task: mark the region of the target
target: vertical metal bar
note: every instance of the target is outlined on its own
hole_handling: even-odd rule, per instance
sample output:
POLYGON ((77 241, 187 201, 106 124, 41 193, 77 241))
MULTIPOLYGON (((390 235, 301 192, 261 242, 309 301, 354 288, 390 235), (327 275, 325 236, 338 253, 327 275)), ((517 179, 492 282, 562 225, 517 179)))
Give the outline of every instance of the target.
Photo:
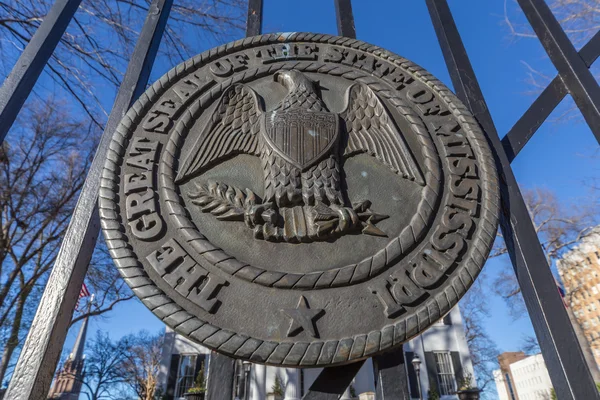
POLYGON ((309 390, 302 398, 302 400, 338 400, 350 384, 364 363, 364 361, 360 361, 351 364, 335 367, 324 368, 315 381, 314 381, 309 390))
POLYGON ((373 357, 373 362, 375 378, 376 392, 376 400, 410 400, 409 386, 407 378, 407 373, 405 365, 405 360, 403 348, 402 347, 392 352, 373 357))
POLYGON ((557 70, 563 81, 599 143, 600 141, 600 86, 581 58, 544 0, 517 0, 557 70))
MULTIPOLYGON (((302 400, 335 400, 339 399, 350 384, 364 363, 363 361, 343 366, 324 368, 312 385, 309 390, 302 398, 302 400)), ((338 35, 351 38, 356 38, 356 33, 352 9, 351 0, 334 0, 336 13, 338 31, 338 35)))
POLYGON ((254 36, 262 34, 263 12, 263 0, 248 0, 248 13, 246 27, 246 37, 254 36))
MULTIPOLYGON (((523 115, 510 130, 502 140, 503 146, 507 154, 509 160, 511 163, 525 145, 548 117, 551 113, 565 97, 568 91, 560 75, 557 75, 523 115)), ((593 37, 580 51, 579 55, 588 69, 593 64, 600 55, 600 30, 593 37)))
POLYGON ((498 168, 501 175, 501 226, 505 242, 535 331, 558 398, 562 400, 600 399, 574 332, 557 290, 555 282, 538 239, 508 159, 504 151, 483 96, 446 0, 426 0, 436 33, 453 83, 458 96, 468 107, 484 129, 493 148, 498 168))
POLYGON ((235 361, 233 358, 214 352, 211 353, 208 372, 207 387, 207 400, 232 400, 234 396, 233 386, 235 371, 235 361))
POLYGON ((338 34, 337 35, 356 39, 356 32, 355 25, 352 8, 351 0, 334 0, 337 20, 338 34))
POLYGON ((9 385, 5 398, 13 400, 41 400, 46 398, 67 332, 74 308, 95 244, 99 229, 97 202, 101 173, 113 134, 118 124, 128 109, 144 90, 160 43, 173 0, 154 0, 151 5, 101 139, 53 268, 9 385))
POLYGON ((2 143, 7 133, 10 129, 23 105, 33 88, 39 76, 43 70, 82 0, 57 0, 52 7, 26 47, 0 89, 0 144, 2 143))

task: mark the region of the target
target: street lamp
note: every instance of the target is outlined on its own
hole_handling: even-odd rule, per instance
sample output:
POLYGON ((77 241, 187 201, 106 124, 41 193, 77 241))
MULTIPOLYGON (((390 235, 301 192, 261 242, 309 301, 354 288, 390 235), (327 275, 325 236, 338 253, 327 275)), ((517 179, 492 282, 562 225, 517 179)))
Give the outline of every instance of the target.
POLYGON ((419 395, 419 399, 421 400, 423 399, 422 394, 420 378, 420 371, 421 363, 422 363, 418 355, 415 355, 413 359, 412 360, 412 364, 416 373, 417 377, 417 382, 419 395))
POLYGON ((251 368, 251 362, 247 361, 243 361, 243 366, 245 377, 245 382, 244 388, 245 386, 244 395, 244 399, 247 400, 250 398, 249 392, 250 386, 250 379, 249 379, 251 368))

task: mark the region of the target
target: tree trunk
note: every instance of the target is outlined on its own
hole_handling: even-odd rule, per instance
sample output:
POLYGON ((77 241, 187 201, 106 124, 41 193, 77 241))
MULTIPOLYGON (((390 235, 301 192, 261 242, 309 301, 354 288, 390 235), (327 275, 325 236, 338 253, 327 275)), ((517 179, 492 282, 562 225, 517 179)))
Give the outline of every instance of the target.
POLYGON ((26 301, 31 291, 30 287, 21 293, 17 300, 15 315, 12 324, 10 336, 5 346, 0 363, 0 382, 3 382, 11 358, 15 349, 19 343, 19 334, 21 327, 22 319, 26 301))

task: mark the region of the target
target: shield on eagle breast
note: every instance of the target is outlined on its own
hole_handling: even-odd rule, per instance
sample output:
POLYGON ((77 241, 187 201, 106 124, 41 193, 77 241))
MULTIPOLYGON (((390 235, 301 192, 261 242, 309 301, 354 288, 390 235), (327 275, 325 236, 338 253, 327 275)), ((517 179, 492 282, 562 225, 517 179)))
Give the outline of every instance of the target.
POLYGON ((339 129, 339 119, 336 113, 324 112, 283 112, 275 110, 265 114, 265 136, 267 141, 278 153, 284 159, 299 168, 303 170, 311 166, 330 150, 337 141, 339 129))

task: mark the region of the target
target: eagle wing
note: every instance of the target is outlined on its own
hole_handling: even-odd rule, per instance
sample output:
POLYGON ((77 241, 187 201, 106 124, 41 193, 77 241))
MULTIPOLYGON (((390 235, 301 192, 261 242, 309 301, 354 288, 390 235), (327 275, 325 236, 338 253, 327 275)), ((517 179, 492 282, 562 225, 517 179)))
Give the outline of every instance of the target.
POLYGON ((344 150, 345 157, 361 152, 365 152, 375 157, 398 174, 408 179, 424 185, 423 176, 417 164, 402 135, 397 128, 377 95, 367 86, 361 83, 356 83, 349 88, 347 107, 340 115, 345 122, 348 135, 348 140, 344 150))
POLYGON ((224 158, 234 154, 244 153, 254 155, 259 155, 258 136, 260 129, 260 116, 264 110, 255 91, 246 85, 236 84, 227 89, 222 95, 211 117, 193 146, 192 150, 184 160, 179 169, 176 181, 181 181, 193 175, 208 165, 216 163, 224 158))

